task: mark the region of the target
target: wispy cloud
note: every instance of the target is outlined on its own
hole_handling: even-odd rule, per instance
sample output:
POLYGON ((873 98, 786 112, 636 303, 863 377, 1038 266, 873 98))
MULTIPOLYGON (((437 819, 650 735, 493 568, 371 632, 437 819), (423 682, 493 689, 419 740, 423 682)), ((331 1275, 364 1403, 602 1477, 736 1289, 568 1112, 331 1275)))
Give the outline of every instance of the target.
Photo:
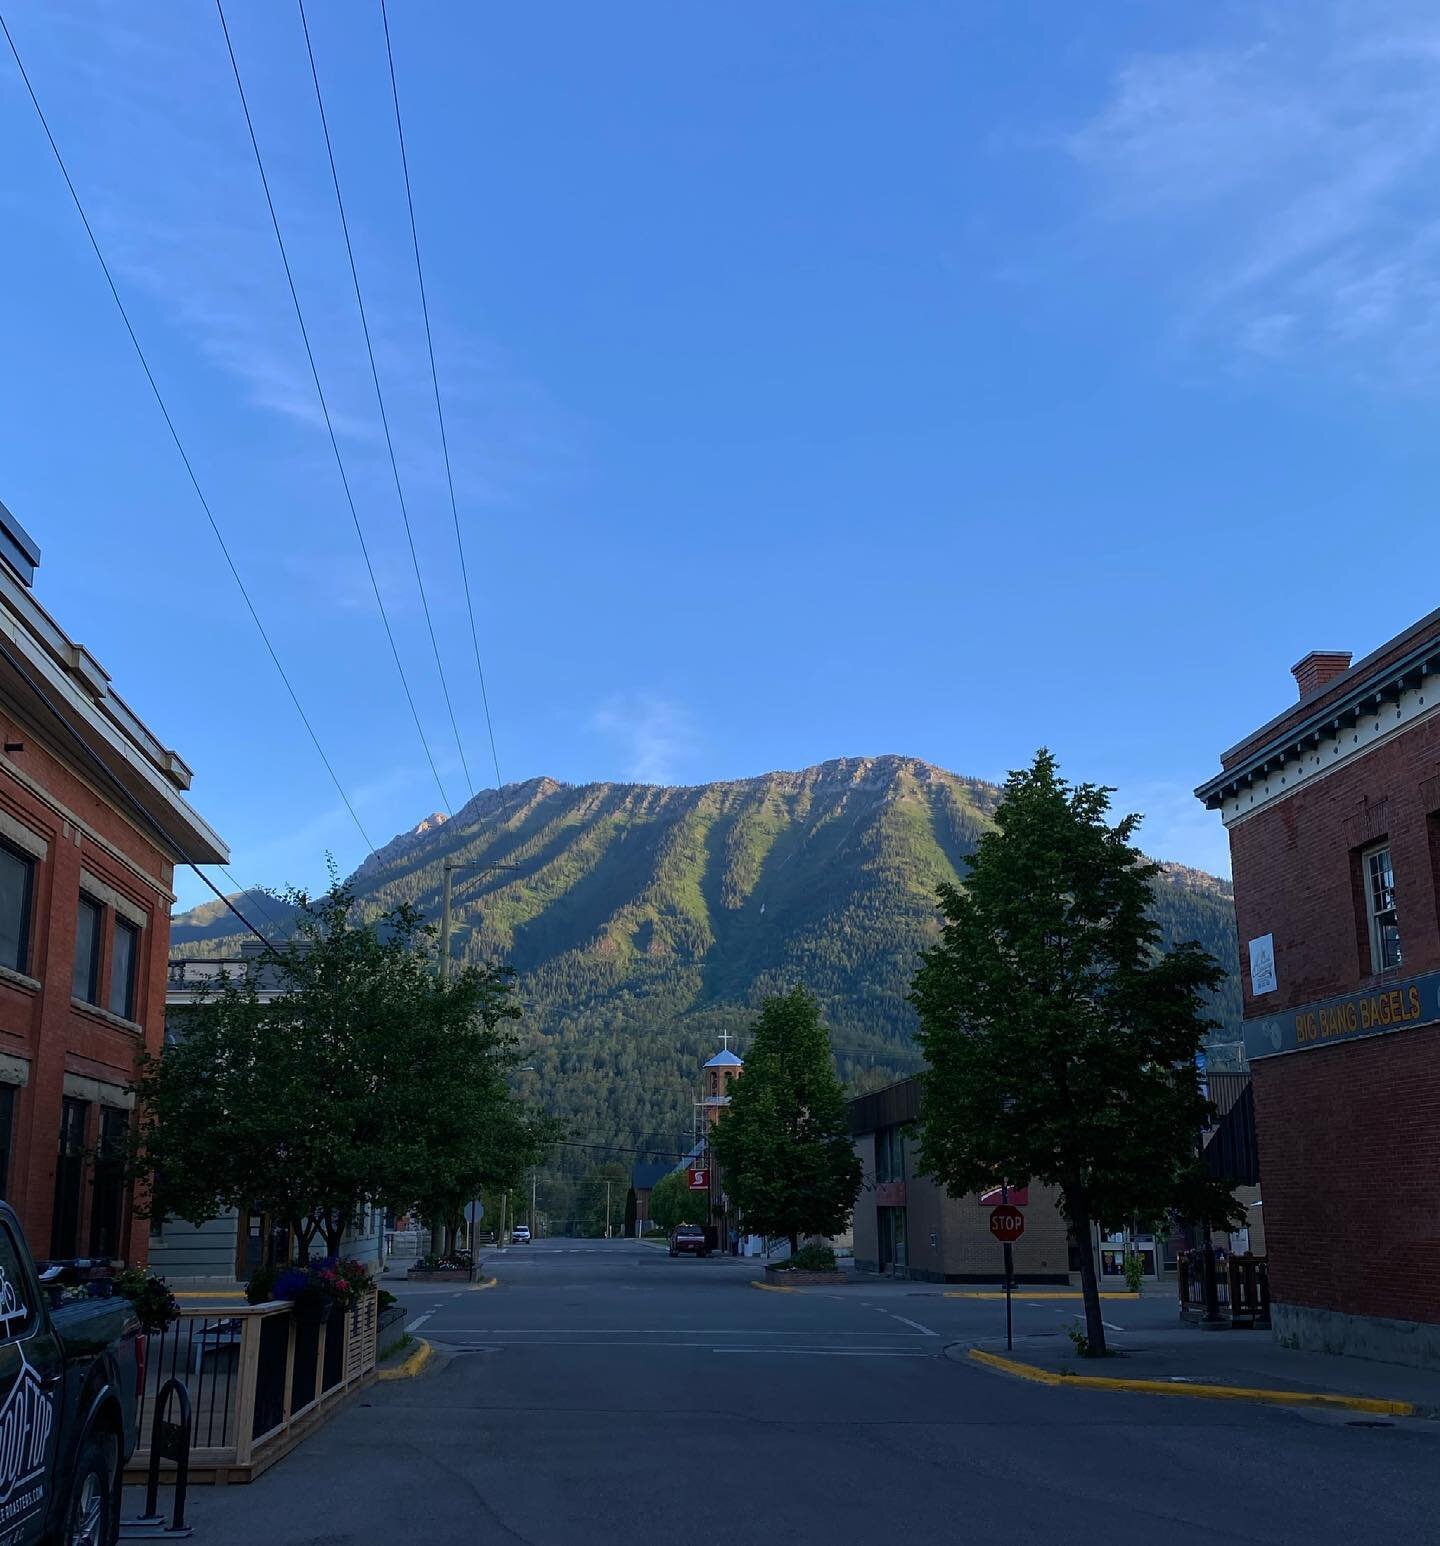
POLYGON ((625 776, 642 782, 663 784, 678 782, 685 763, 696 747, 697 738, 691 717, 683 707, 671 701, 643 693, 613 697, 600 707, 592 717, 592 727, 620 746, 625 776))
POLYGON ((1434 374, 1440 332, 1440 226, 1432 193, 1440 163, 1440 13, 1406 0, 1269 1, 1241 11, 1216 8, 1217 19, 1241 19, 1247 35, 1218 46, 1131 58, 1117 71, 1100 110, 1063 140, 1064 149, 1088 179, 1098 220, 1155 243, 1186 325, 1259 359, 1324 358, 1371 375, 1412 380, 1434 374))
MULTIPOLYGON (((245 404, 310 434, 286 446, 328 455, 323 412, 303 346, 214 9, 181 13, 171 25, 149 24, 123 4, 55 0, 30 23, 22 43, 123 294, 144 300, 239 390, 245 404)), ((381 426, 295 14, 242 11, 231 20, 234 41, 331 416, 355 486, 388 480, 381 426)), ((431 307, 458 491, 464 504, 503 503, 519 488, 572 467, 578 426, 539 383, 476 327, 472 296, 450 292, 432 279, 431 307)), ((446 492, 398 155, 367 155, 341 125, 337 151, 378 365, 408 495, 446 492)), ((321 69, 341 78, 335 39, 321 33, 321 69)), ((141 307, 140 332, 154 350, 157 329, 141 307)), ((436 270, 444 227, 429 233, 436 270)))

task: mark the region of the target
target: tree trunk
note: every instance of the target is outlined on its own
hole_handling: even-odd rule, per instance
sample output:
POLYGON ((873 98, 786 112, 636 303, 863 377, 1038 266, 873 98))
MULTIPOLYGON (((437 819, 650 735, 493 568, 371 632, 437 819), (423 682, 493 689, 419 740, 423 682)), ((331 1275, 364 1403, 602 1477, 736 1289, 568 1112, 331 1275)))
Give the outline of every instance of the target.
POLYGON ((788 1237, 791 1256, 795 1255, 798 1249, 798 1234, 792 1232, 788 1237))
POLYGON ((304 1266, 308 1264, 311 1246, 317 1229, 316 1221, 309 1217, 300 1224, 294 1235, 295 1260, 297 1265, 304 1266))
POLYGON ((1077 1185, 1063 1188, 1066 1210, 1080 1253, 1082 1287, 1086 1324, 1086 1335, 1089 1356, 1101 1356, 1106 1353, 1105 1330, 1103 1322, 1096 1269, 1091 1221, 1088 1204, 1083 1188, 1077 1185))

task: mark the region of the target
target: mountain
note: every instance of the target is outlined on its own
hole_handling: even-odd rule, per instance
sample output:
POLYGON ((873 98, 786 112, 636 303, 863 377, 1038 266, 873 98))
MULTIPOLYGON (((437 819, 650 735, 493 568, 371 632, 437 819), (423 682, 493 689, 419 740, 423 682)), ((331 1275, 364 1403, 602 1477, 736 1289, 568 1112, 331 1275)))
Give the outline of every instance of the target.
MULTIPOLYGON (((914 1013, 905 998, 918 953, 937 933, 936 887, 959 878, 1001 795, 996 785, 953 774, 910 757, 841 758, 804 770, 691 787, 605 783, 571 786, 544 777, 480 793, 451 819, 433 815, 371 856, 351 877, 363 907, 373 913, 406 901, 438 920, 445 859, 455 860, 453 950, 457 960, 504 959, 516 969, 526 1010, 526 1054, 547 1104, 571 1121, 575 1138, 600 1143, 688 1146, 700 1063, 716 1049, 722 1029, 743 1036, 759 998, 803 979, 823 1003, 842 1075, 858 1088, 871 1088, 917 1069, 914 1013)), ((1157 884, 1156 917, 1167 943, 1197 938, 1232 974, 1214 1009, 1225 1041, 1238 1038, 1237 953, 1229 883, 1177 865, 1166 865, 1157 884)), ((211 904, 175 919, 171 947, 176 954, 209 954, 225 943, 225 919, 211 904)))

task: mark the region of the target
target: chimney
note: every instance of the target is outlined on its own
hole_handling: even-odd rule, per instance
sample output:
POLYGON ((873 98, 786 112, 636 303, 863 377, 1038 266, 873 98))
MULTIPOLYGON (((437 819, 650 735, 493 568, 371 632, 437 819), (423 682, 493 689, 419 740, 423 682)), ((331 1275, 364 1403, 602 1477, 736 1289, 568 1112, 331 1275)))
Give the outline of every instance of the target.
POLYGON ((1352 659, 1351 651, 1312 651, 1291 668, 1298 685, 1300 699, 1303 700, 1349 669, 1352 659))

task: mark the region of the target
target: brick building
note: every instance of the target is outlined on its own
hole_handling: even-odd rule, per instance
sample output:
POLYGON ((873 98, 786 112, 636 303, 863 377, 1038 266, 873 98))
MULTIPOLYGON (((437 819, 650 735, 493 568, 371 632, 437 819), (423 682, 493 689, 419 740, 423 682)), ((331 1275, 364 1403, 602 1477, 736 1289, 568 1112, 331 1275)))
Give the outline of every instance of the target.
POLYGON ((1221 756, 1223 772, 1196 790, 1208 808, 1219 810, 1229 832, 1243 979, 1246 1051, 1251 1063, 1276 1335, 1286 1342, 1440 1365, 1440 789, 1440 614, 1438 610, 1356 664, 1344 653, 1315 652, 1294 667, 1299 701, 1221 756))
POLYGON ((85 647, 69 638, 31 592, 40 550, 0 504, 0 1193, 16 1208, 37 1256, 99 1256, 145 1262, 147 1230, 132 1227, 130 1202, 117 1158, 125 1140, 133 1098, 129 1090, 139 1049, 157 1053, 162 1045, 173 862, 224 862, 226 846, 182 798, 191 770, 145 727, 111 687, 108 675, 85 647))

